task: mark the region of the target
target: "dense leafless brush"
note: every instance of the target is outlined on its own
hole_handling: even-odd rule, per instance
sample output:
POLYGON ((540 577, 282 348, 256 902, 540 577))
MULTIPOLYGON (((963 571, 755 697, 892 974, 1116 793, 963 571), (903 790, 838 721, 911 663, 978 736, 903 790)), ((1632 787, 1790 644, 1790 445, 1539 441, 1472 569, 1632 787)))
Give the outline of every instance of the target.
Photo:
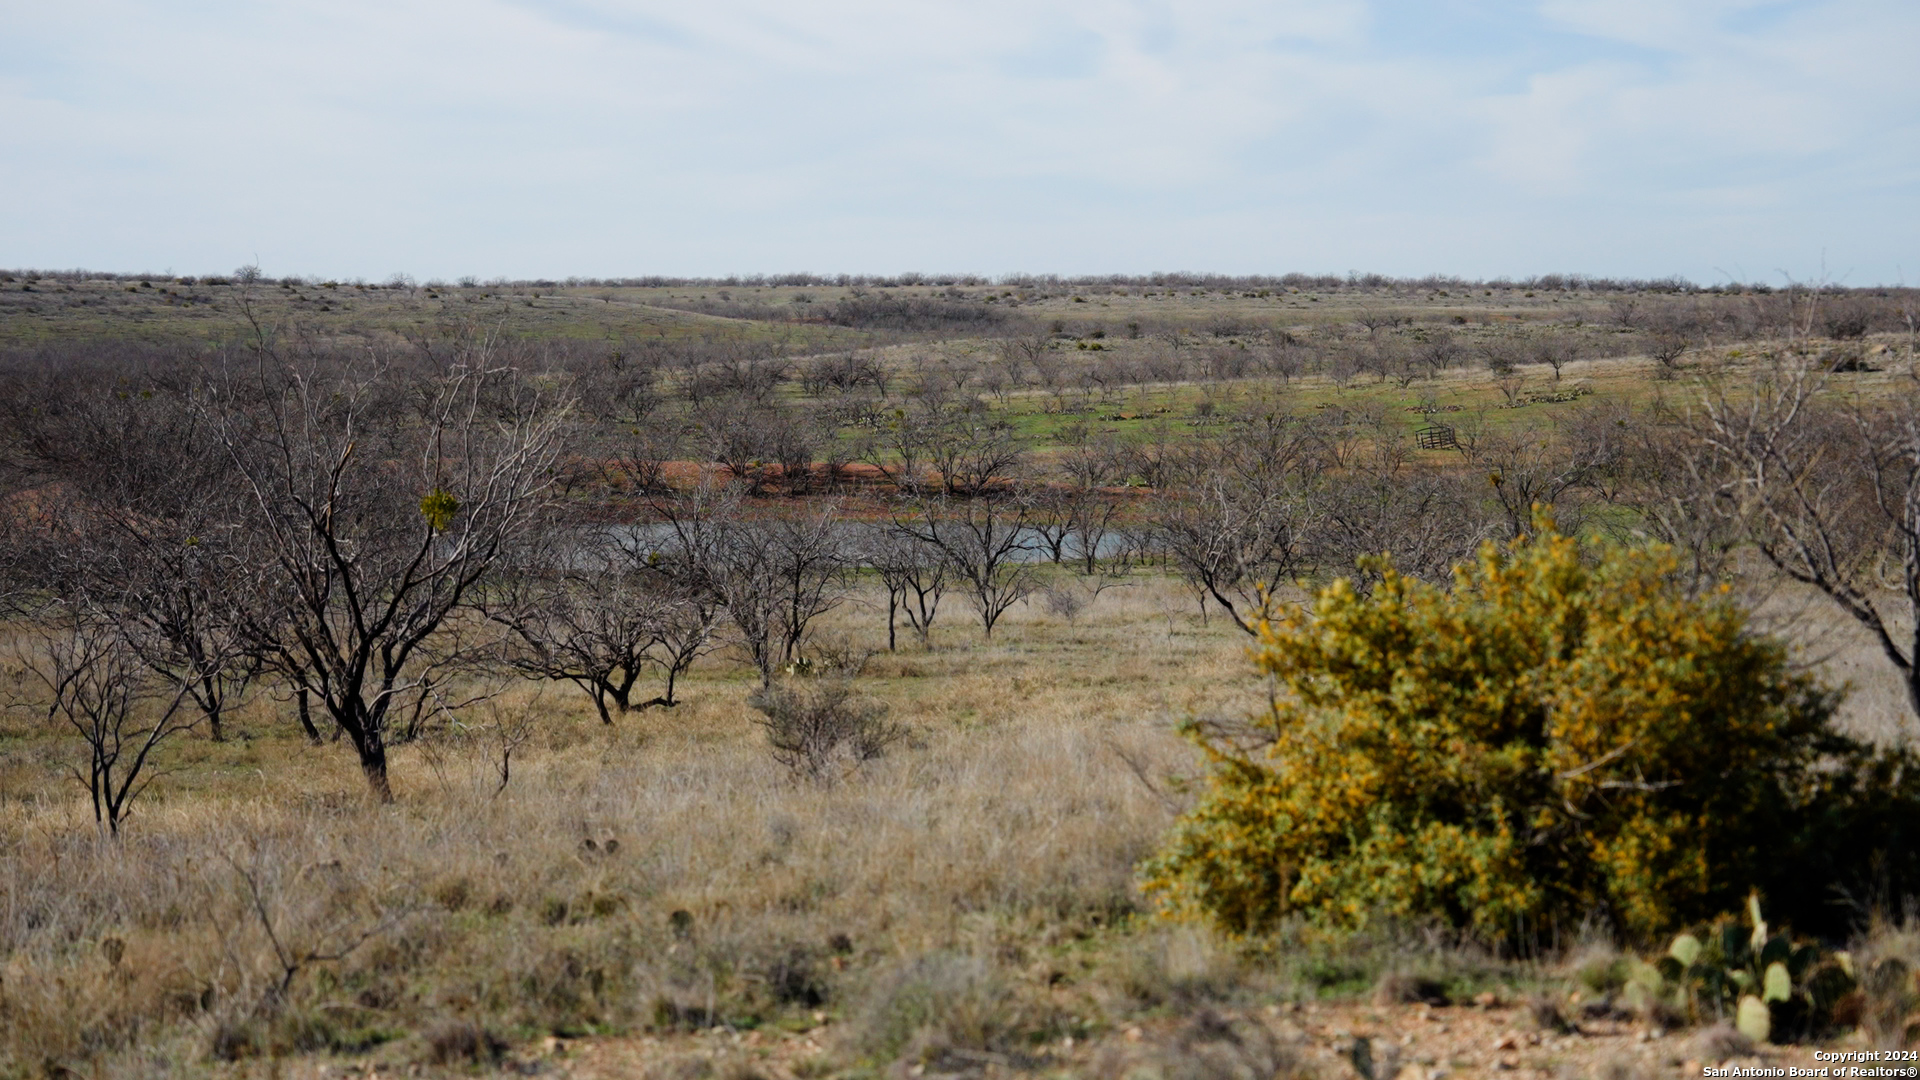
POLYGON ((749 703, 762 714, 758 722, 766 732, 769 746, 776 760, 796 776, 829 785, 847 771, 876 758, 908 734, 903 726, 887 721, 885 703, 856 697, 847 678, 826 678, 809 684, 796 681, 769 682, 749 697, 749 703))
POLYGON ((843 603, 853 555, 836 507, 830 503, 799 516, 777 519, 749 518, 741 513, 742 487, 708 481, 692 492, 651 502, 662 528, 651 565, 678 578, 687 589, 703 594, 714 611, 724 610, 737 632, 737 641, 767 685, 779 666, 793 660, 813 620, 843 603))

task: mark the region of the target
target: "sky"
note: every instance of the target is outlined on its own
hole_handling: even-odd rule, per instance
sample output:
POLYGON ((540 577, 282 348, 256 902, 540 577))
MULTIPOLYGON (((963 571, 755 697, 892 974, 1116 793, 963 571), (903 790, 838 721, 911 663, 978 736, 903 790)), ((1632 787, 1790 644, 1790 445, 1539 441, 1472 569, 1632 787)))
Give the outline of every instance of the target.
POLYGON ((0 266, 215 274, 254 262, 271 276, 456 278, 827 273, 1363 272, 1521 277, 1545 273, 1859 285, 1920 282, 1920 4, 1910 0, 785 0, 167 0, 0 0, 0 266))

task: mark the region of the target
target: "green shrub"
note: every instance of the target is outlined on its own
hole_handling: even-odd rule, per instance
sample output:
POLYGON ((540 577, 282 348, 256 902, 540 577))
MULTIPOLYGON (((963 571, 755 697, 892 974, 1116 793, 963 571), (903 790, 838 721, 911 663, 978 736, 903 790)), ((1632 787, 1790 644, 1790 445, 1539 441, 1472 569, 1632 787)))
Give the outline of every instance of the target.
POLYGON ((1542 521, 1535 537, 1483 549, 1477 564, 1456 568, 1452 591, 1401 576, 1382 560, 1380 585, 1363 597, 1344 579, 1321 591, 1311 606, 1263 628, 1256 661, 1277 682, 1273 707, 1239 728, 1194 722, 1186 726, 1215 766, 1197 803, 1143 872, 1145 885, 1172 911, 1207 916, 1232 932, 1262 929, 1295 912, 1321 925, 1353 929, 1377 918, 1438 919, 1492 938, 1532 937, 1597 914, 1636 940, 1738 906, 1753 886, 1799 926, 1833 925, 1833 889, 1875 872, 1888 884, 1912 883, 1913 758, 1904 752, 1877 752, 1836 732, 1831 722, 1840 695, 1790 666, 1784 645, 1751 632, 1743 612, 1723 596, 1693 599, 1676 586, 1675 562, 1667 550, 1608 548, 1583 559, 1580 545, 1542 521))

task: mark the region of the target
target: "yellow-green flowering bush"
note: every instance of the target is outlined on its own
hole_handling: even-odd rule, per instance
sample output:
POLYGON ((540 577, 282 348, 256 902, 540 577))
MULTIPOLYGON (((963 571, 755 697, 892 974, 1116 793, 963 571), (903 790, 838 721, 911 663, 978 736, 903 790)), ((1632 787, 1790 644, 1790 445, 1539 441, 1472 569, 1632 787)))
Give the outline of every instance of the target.
POLYGON ((1579 543, 1544 527, 1504 549, 1486 544, 1476 564, 1457 568, 1450 592, 1391 571, 1364 597, 1342 579, 1320 592, 1310 607, 1264 627, 1254 656, 1276 683, 1273 707, 1241 730, 1188 724, 1214 765, 1199 798, 1142 876, 1169 911, 1208 916, 1230 932, 1260 930, 1292 912, 1333 927, 1357 927, 1376 917, 1438 918, 1492 937, 1529 936, 1597 914, 1637 938, 1735 907, 1757 885, 1804 927, 1819 920, 1835 884, 1851 873, 1903 874, 1916 803, 1908 755, 1873 751, 1832 729, 1839 694, 1792 668, 1783 644, 1751 632, 1742 610, 1723 597, 1692 598, 1674 585, 1675 562, 1664 549, 1608 548, 1583 559, 1579 543))

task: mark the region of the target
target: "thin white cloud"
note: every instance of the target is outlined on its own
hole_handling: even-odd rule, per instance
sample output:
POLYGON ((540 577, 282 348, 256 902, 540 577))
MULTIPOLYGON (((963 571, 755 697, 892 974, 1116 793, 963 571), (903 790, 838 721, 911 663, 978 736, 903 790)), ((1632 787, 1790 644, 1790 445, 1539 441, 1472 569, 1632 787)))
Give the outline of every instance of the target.
POLYGON ((1542 14, 1578 31, 1649 48, 1683 52, 1712 47, 1725 39, 1725 24, 1730 17, 1768 12, 1792 6, 1779 0, 1549 0, 1541 5, 1542 14))

